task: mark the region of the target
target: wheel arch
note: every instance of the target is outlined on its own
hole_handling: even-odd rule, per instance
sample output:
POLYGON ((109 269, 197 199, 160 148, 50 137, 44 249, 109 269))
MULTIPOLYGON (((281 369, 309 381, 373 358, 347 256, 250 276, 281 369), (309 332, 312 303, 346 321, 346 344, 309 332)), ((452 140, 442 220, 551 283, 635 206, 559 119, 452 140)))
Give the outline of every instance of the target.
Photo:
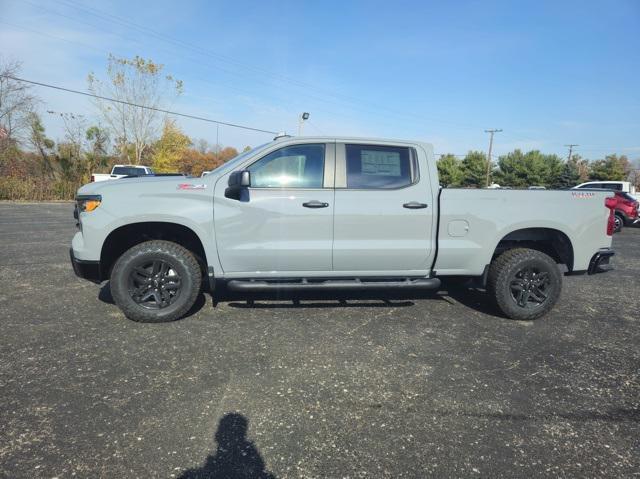
POLYGON ((529 227, 515 230, 508 233, 499 241, 494 250, 492 261, 503 252, 514 248, 523 247, 537 250, 547 254, 554 259, 557 263, 566 265, 569 272, 573 271, 574 261, 574 250, 572 242, 567 234, 557 229, 540 227, 529 227))
POLYGON ((111 231, 105 239, 102 245, 100 257, 101 280, 109 279, 113 266, 118 258, 126 251, 132 247, 143 242, 153 240, 162 240, 171 241, 181 245, 193 253, 201 268, 204 275, 207 270, 207 258, 203 242, 197 233, 191 228, 179 223, 164 221, 145 221, 125 224, 111 231))

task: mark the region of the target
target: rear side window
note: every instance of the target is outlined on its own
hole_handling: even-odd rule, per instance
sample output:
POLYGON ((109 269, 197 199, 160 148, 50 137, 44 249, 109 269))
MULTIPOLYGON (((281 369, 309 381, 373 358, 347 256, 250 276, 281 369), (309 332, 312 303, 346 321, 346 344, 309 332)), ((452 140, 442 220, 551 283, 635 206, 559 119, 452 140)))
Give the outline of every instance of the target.
POLYGON ((285 147, 270 153, 254 163, 248 168, 251 173, 251 187, 262 188, 322 188, 323 182, 325 151, 325 144, 306 144, 285 147))
POLYGON ((409 147, 403 147, 372 145, 365 145, 345 144, 346 154, 347 188, 356 189, 390 189, 408 186, 415 182, 418 178, 417 165, 409 147))

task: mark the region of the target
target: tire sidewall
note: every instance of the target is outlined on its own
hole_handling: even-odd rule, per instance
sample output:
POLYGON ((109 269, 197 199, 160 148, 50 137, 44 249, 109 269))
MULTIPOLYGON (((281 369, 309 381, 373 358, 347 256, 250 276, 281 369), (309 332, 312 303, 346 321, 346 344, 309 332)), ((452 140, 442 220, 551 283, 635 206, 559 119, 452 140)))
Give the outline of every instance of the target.
POLYGON ((110 285, 113 298, 118 305, 130 319, 143 322, 165 322, 177 319, 190 309, 199 291, 200 284, 195 285, 193 273, 187 259, 180 254, 173 254, 163 248, 143 243, 125 252, 117 261, 112 271, 110 285), (165 308, 159 309, 146 308, 136 303, 129 293, 129 276, 133 268, 145 262, 154 260, 162 260, 167 262, 175 269, 181 280, 180 292, 174 303, 165 308))
POLYGON ((495 293, 495 298, 501 310, 511 318, 518 320, 530 320, 539 318, 548 312, 555 304, 560 296, 562 284, 561 274, 556 264, 550 257, 539 252, 535 251, 535 256, 531 255, 528 258, 508 263, 498 275, 495 293), (547 300, 539 306, 534 308, 523 308, 517 305, 511 294, 511 282, 519 271, 528 267, 533 267, 549 274, 549 277, 551 289, 547 300))

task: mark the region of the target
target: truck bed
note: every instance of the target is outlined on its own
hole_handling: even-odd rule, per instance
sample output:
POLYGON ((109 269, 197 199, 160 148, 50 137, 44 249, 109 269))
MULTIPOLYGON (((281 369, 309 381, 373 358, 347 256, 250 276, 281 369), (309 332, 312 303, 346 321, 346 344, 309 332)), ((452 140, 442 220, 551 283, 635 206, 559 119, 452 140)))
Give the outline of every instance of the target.
POLYGON ((605 197, 613 196, 611 192, 603 191, 557 190, 441 189, 439 204, 438 250, 434 268, 438 275, 481 275, 500 241, 514 231, 532 228, 555 229, 564 233, 571 243, 576 263, 566 266, 573 271, 587 270, 593 251, 611 246, 611 237, 606 235, 606 230, 609 210, 605 205, 605 197))

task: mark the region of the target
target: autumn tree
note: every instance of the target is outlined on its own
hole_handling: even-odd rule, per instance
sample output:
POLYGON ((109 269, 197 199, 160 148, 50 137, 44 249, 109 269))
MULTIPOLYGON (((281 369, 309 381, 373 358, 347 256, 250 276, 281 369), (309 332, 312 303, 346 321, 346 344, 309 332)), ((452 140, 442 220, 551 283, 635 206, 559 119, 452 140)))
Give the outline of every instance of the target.
POLYGON ((581 183, 585 182, 589 180, 590 170, 590 165, 588 160, 583 158, 578 154, 574 154, 571 158, 570 162, 575 164, 576 169, 578 174, 578 178, 577 182, 581 183))
POLYGON ((117 141, 123 158, 129 156, 128 144, 133 146, 133 155, 128 161, 138 165, 161 129, 161 113, 156 109, 163 109, 170 99, 180 95, 183 89, 182 81, 163 73, 164 65, 137 56, 131 59, 121 58, 109 55, 105 80, 101 80, 93 72, 88 75, 89 90, 96 95, 115 99, 117 102, 100 99, 95 100, 96 105, 117 141))
POLYGON ((164 124, 162 135, 158 141, 153 146, 153 169, 157 172, 175 172, 180 170, 180 163, 183 156, 191 144, 191 139, 183 133, 173 120, 167 119, 164 124))
POLYGON ((462 163, 455 155, 449 154, 441 155, 441 156, 437 163, 437 167, 439 176, 440 184, 445 187, 461 186, 464 175, 462 167, 462 163))

